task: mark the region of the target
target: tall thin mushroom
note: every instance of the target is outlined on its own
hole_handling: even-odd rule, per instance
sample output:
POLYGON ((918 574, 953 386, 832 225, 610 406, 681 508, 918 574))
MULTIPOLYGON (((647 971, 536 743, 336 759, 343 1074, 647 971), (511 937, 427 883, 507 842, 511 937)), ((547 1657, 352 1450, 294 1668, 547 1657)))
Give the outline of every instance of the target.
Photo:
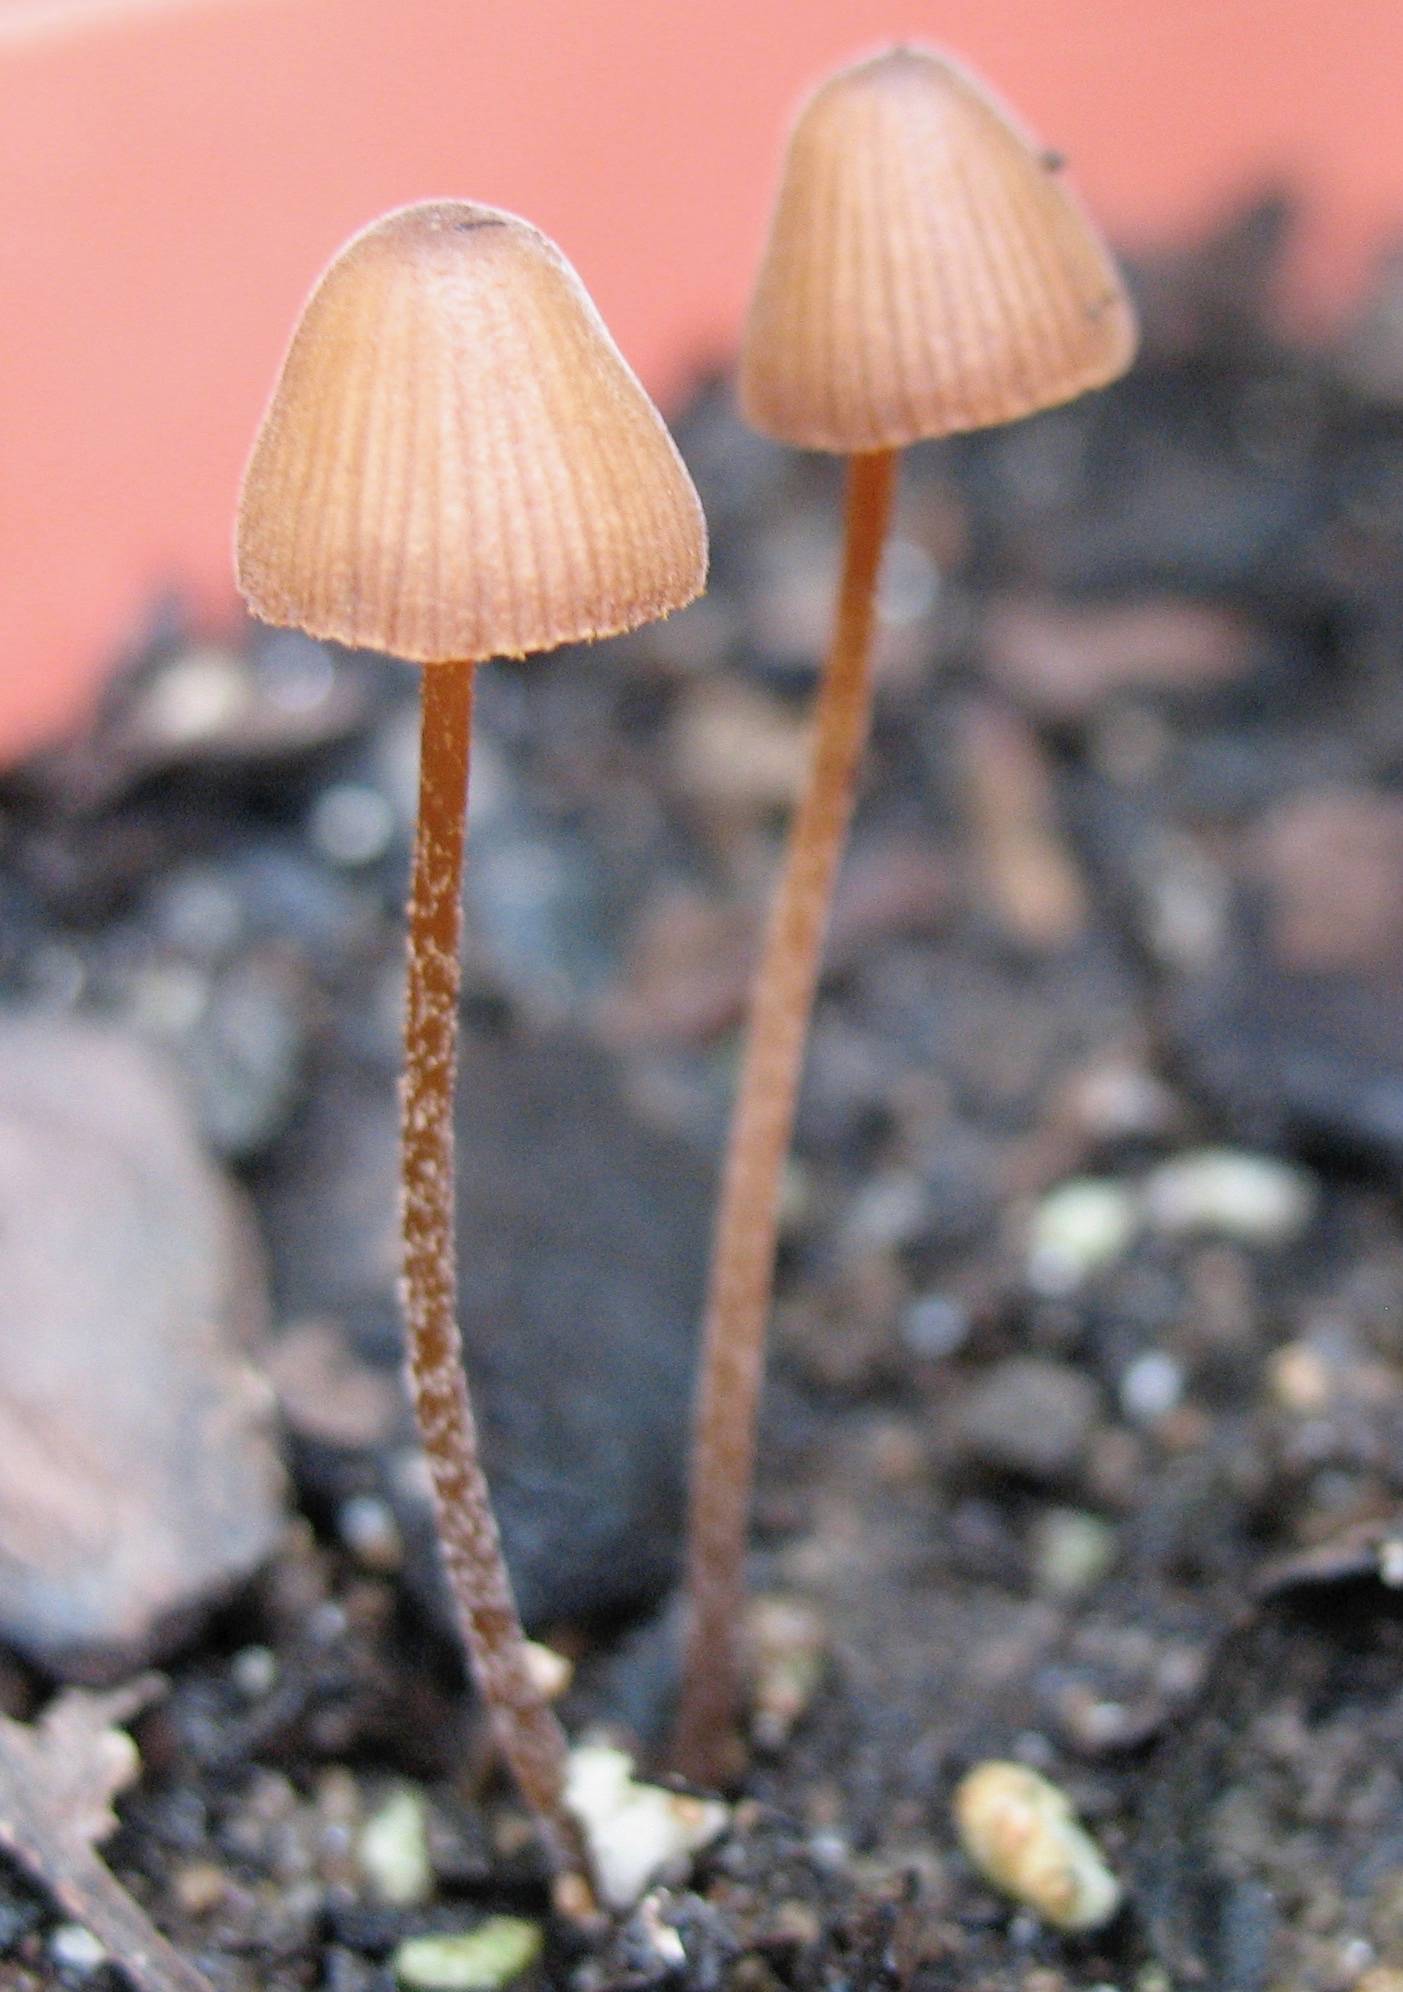
POLYGON ((918 440, 1010 421, 1070 399, 1121 374, 1134 356, 1134 318, 1110 255, 1064 183, 1056 159, 1041 150, 961 67, 927 48, 900 46, 835 74, 803 105, 793 130, 743 347, 740 384, 744 412, 757 430, 795 446, 838 453, 848 458, 845 546, 834 634, 820 688, 811 769, 792 829, 754 992, 713 1249, 695 1427, 687 1574, 689 1612, 676 1759, 693 1777, 716 1782, 735 1770, 745 1551, 766 1325, 772 1296, 778 1203, 833 887, 869 727, 876 590, 901 449, 918 440))
POLYGON ((356 235, 324 273, 299 322, 245 475, 236 528, 238 582, 255 615, 351 646, 367 646, 424 664, 418 825, 411 882, 402 1125, 403 1290, 409 1379, 433 1486, 438 1532, 462 1635, 501 1750, 560 1867, 573 1865, 575 1838, 564 1804, 565 1738, 533 1677, 489 1499, 463 1367, 456 1294, 453 1119, 460 979, 461 885, 475 664, 620 633, 686 604, 705 584, 706 530, 695 491, 665 428, 562 254, 529 223, 487 207, 444 202, 403 208, 356 235))

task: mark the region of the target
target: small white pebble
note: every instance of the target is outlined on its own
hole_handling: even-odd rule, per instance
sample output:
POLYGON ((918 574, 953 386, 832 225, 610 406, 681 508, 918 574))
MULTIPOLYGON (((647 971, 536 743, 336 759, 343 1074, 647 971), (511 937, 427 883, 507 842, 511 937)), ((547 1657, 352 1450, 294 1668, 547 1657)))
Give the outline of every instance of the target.
POLYGON ((1403 1589, 1403 1539, 1387 1538, 1380 1543, 1377 1554, 1380 1580, 1388 1589, 1403 1589))
POLYGON ((391 1462, 391 1470, 396 1487, 406 1499, 427 1502, 432 1499, 433 1491, 432 1478, 427 1459, 418 1446, 406 1446, 395 1453, 391 1462))
POLYGON ((96 1971, 106 1963, 108 1954, 102 1943, 87 1929, 80 1924, 64 1923, 56 1927, 49 1936, 48 1947, 51 1959, 58 1968, 85 1975, 96 1971))
POLYGON ((1114 1057, 1086 1069, 1074 1077, 1065 1097, 1081 1128, 1099 1141, 1161 1137, 1174 1123, 1175 1099, 1169 1089, 1144 1067, 1124 1059, 1114 1057))
POLYGON ((1318 1196, 1314 1179, 1303 1169, 1268 1156, 1224 1148, 1206 1148, 1182 1154, 1152 1171, 1144 1186, 1144 1209, 1151 1227, 1169 1235, 1211 1234, 1259 1246, 1284 1245, 1300 1235, 1311 1219, 1318 1196))
POLYGON ((1275 1351, 1267 1364, 1267 1380, 1271 1396, 1279 1407, 1294 1414, 1305 1416, 1318 1415, 1329 1406, 1335 1390, 1331 1367, 1320 1351, 1305 1340, 1296 1340, 1285 1344, 1275 1351))
POLYGON ((346 1638, 348 1623, 345 1608, 334 1599, 327 1599, 316 1606, 306 1622, 308 1631, 315 1642, 320 1646, 331 1647, 346 1638))
POLYGON ((1052 1507, 1041 1516, 1033 1531, 1033 1578, 1040 1592, 1056 1597, 1070 1599, 1084 1596, 1104 1578, 1116 1558, 1117 1542, 1114 1529, 1100 1517, 1085 1511, 1066 1507, 1052 1507))
POLYGON ((376 789, 364 783, 343 782, 330 785, 318 795, 311 809, 308 825, 310 837, 317 850, 332 863, 345 868, 356 868, 375 862, 387 852, 395 832, 394 812, 388 800, 376 789))
POLYGON ((857 1251, 881 1251, 899 1248, 912 1242, 930 1219, 930 1195, 921 1178, 912 1171, 892 1169, 869 1180, 856 1195, 844 1221, 844 1237, 850 1249, 857 1251))
POLYGON ((180 748, 209 739, 235 726, 245 715, 249 701, 249 687, 241 660, 225 649, 194 647, 172 661, 146 689, 141 701, 141 720, 153 739, 170 748, 180 748))
POLYGON ((265 1646, 254 1645, 242 1649, 234 1657, 231 1664, 231 1675, 234 1686, 246 1700, 255 1701, 267 1695, 276 1684, 278 1676, 278 1662, 273 1652, 265 1646))
POLYGON ((1150 1424, 1177 1408, 1182 1399, 1185 1380, 1182 1367, 1176 1359, 1161 1351, 1150 1351, 1136 1358, 1127 1365, 1120 1378, 1118 1394, 1121 1407, 1126 1416, 1137 1423, 1150 1424))
POLYGON ((572 1661, 549 1646, 529 1639, 525 1643, 527 1668, 537 1689, 547 1701, 555 1701, 567 1691, 574 1677, 574 1666, 572 1661))
POLYGON ((567 1803, 583 1830, 599 1890, 606 1904, 616 1910, 629 1910, 667 1869, 682 1864, 726 1830, 731 1809, 719 1800, 691 1797, 633 1778, 633 1760, 624 1752, 606 1744, 582 1744, 571 1750, 566 1789, 567 1803))
POLYGON ((1076 1932, 1102 1929, 1119 1909, 1122 1890, 1061 1789, 1025 1766, 1005 1761, 987 1761, 977 1766, 959 1783, 954 1800, 956 1822, 967 1856, 988 1882, 1056 1928, 1076 1932))
POLYGON ((434 1877, 428 1842, 427 1808, 422 1793, 408 1786, 395 1791, 368 1819, 360 1833, 356 1851, 359 1866, 374 1893, 383 1902, 401 1908, 416 1907, 432 1895, 434 1877))
POLYGON ((757 1746, 774 1751, 783 1745, 810 1704, 822 1680, 827 1658, 828 1639, 825 1623, 816 1609, 800 1600, 776 1595, 763 1595, 753 1599, 746 1616, 745 1634, 750 1682, 750 1729, 757 1746))
POLYGON ((818 1829, 810 1835, 807 1844, 809 1855, 819 1866, 834 1870, 844 1868, 851 1858, 852 1848, 848 1837, 834 1828, 818 1829))
POLYGON ((1108 1179, 1080 1178, 1065 1183, 1045 1197, 1034 1212, 1029 1233, 1027 1259, 1027 1281, 1036 1292, 1050 1298, 1067 1296, 1120 1257, 1132 1242, 1139 1222, 1135 1200, 1123 1186, 1108 1179))
POLYGON ((1077 1741, 1082 1746, 1097 1750, 1112 1748, 1126 1740, 1129 1712, 1123 1704, 1112 1700, 1091 1698, 1078 1712, 1075 1724, 1077 1741))
POLYGON ((654 1891, 645 1896, 638 1906, 636 1920, 657 1963, 669 1972, 682 1969, 687 1961, 685 1948, 676 1927, 664 1921, 662 1911, 667 1898, 661 1891, 654 1891))
POLYGON ((1231 905, 1230 891, 1224 870, 1187 836, 1163 834, 1143 857, 1139 868, 1146 926, 1151 949, 1162 964, 1182 971, 1202 967, 1222 953, 1231 905))
POLYGON ((393 1573, 403 1565, 404 1549, 399 1527, 388 1503, 376 1495, 362 1494, 351 1497, 342 1504, 337 1516, 337 1527, 343 1542, 365 1569, 381 1573, 393 1573))

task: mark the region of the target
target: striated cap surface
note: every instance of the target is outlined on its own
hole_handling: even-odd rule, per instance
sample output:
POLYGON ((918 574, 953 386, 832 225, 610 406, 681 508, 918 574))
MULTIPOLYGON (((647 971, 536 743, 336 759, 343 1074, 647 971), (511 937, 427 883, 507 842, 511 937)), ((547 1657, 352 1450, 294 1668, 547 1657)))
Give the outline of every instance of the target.
POLYGON ((668 432, 563 255, 529 223, 491 208, 447 201, 404 208, 377 221, 346 245, 322 276, 297 327, 244 477, 236 534, 237 581, 254 613, 267 621, 423 662, 515 656, 627 630, 688 603, 704 587, 707 537, 699 500, 668 432))
POLYGON ((919 439, 1004 422, 1059 403, 1115 378, 1131 363, 1136 339, 1134 318, 1114 262, 1057 168, 966 71, 930 49, 901 46, 835 74, 803 105, 793 130, 743 348, 740 382, 743 410, 756 428, 790 444, 847 453, 903 446, 919 439))

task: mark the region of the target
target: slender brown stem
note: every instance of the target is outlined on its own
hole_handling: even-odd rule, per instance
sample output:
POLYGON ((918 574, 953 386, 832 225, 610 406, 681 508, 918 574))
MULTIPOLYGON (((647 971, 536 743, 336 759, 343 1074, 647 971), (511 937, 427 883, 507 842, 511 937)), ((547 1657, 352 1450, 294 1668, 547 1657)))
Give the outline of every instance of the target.
POLYGON ((834 637, 822 680, 809 782, 795 819, 757 979, 723 1182, 711 1265, 693 1446, 687 1577, 689 1617, 675 1755, 680 1769, 703 1782, 722 1782, 737 1769, 741 1620, 744 1604, 744 1564, 767 1322, 772 1297, 779 1199, 836 871, 847 835, 857 777, 870 726, 870 668, 876 584, 895 482, 896 453, 879 452, 850 459, 844 560, 834 637))
POLYGON ((566 1744, 560 1726, 531 1677, 526 1647, 493 1515, 464 1373, 457 1316, 453 1113, 457 1060, 461 926, 461 892, 474 666, 447 662, 423 671, 420 801, 409 907, 409 957, 402 1106, 403 1280, 410 1385, 432 1481, 439 1539, 472 1670, 504 1758, 540 1822, 557 1865, 576 1865, 575 1839, 563 1802, 566 1744))

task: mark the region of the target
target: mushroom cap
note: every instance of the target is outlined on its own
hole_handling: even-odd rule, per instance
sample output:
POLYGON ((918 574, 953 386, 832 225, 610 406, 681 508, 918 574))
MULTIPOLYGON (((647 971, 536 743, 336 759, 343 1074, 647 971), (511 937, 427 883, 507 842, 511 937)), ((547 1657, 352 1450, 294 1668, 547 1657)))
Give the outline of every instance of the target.
POLYGON ((524 220, 485 206, 440 201, 396 210, 353 237, 320 278, 295 332, 244 477, 235 536, 238 586, 261 619, 425 663, 527 653, 621 632, 687 604, 705 585, 706 529, 697 494, 660 416, 623 359, 573 269, 551 242, 524 220))
POLYGON ((794 445, 848 453, 900 447, 920 439, 1000 423, 1064 402, 1121 374, 1134 356, 1134 315, 1109 252, 1061 176, 1058 161, 1038 147, 968 72, 932 49, 900 45, 831 76, 804 104, 795 123, 743 346, 740 386, 743 409, 756 429, 794 445))

